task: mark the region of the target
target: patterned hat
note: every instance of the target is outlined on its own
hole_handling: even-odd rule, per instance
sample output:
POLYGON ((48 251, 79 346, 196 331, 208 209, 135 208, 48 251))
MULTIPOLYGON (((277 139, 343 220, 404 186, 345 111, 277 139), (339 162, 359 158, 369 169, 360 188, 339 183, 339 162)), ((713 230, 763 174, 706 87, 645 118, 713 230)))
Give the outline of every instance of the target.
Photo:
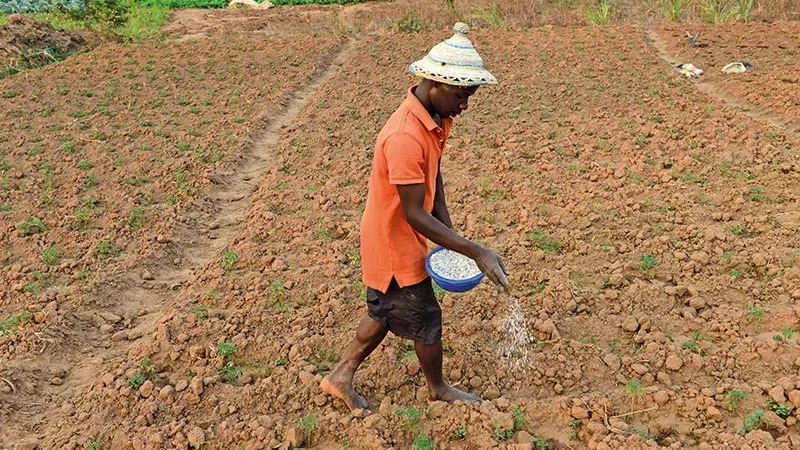
POLYGON ((473 86, 494 85, 498 84, 497 79, 484 68, 483 61, 468 38, 469 26, 465 23, 459 22, 454 25, 454 35, 448 39, 438 44, 432 48, 426 57, 410 65, 408 70, 416 76, 451 85, 460 86, 473 86))

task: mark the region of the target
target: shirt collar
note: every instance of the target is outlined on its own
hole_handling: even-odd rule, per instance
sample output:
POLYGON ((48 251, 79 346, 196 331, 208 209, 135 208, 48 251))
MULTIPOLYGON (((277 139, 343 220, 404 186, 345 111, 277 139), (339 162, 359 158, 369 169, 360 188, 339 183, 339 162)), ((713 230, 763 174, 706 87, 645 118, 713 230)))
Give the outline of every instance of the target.
MULTIPOLYGON (((407 107, 430 132, 440 127, 436 123, 433 118, 414 94, 413 90, 414 90, 416 86, 412 86, 408 91, 408 95, 405 101, 407 107)), ((443 118, 443 123, 450 118, 443 118)))

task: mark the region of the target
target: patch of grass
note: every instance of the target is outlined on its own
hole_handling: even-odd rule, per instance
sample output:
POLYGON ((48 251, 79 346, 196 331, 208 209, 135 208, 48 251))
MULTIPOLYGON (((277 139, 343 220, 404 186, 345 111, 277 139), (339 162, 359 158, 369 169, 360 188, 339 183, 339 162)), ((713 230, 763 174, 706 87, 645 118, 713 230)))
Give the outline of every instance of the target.
POLYGON ((128 217, 126 221, 127 225, 133 230, 141 229, 143 225, 144 214, 142 209, 137 207, 131 213, 128 217))
POLYGON ((218 375, 222 378, 223 382, 229 384, 233 384, 238 376, 242 374, 241 367, 231 361, 228 361, 223 368, 218 371, 218 375))
POLYGON ((407 406, 405 407, 400 407, 395 410, 396 415, 402 418, 404 427, 409 430, 415 426, 420 420, 422 416, 421 411, 417 409, 412 406, 407 406))
POLYGON ((189 314, 191 314, 197 317, 198 321, 202 322, 208 319, 207 309, 206 306, 202 305, 198 305, 193 308, 189 311, 189 314))
POLYGON ((412 9, 405 12, 398 22, 398 31, 409 34, 414 33, 418 33, 422 30, 423 26, 422 22, 418 16, 415 10, 412 9))
POLYGON ((462 427, 455 429, 452 433, 452 437, 458 439, 465 439, 468 433, 468 431, 466 427, 462 427))
POLYGON ((739 405, 739 402, 747 399, 749 395, 745 392, 740 390, 729 390, 724 393, 724 395, 727 399, 728 405, 728 409, 731 413, 738 409, 739 405))
POLYGON ((758 330, 759 324, 763 320, 764 314, 764 310, 760 307, 754 304, 745 309, 745 318, 748 323, 755 323, 755 329, 758 330))
POLYGON ((233 266, 237 262, 239 258, 237 254, 233 251, 229 249, 226 249, 223 254, 222 260, 220 265, 223 270, 228 271, 232 270, 233 266))
POLYGON ((137 390, 141 388, 142 384, 146 381, 147 381, 147 377, 144 374, 140 373, 135 373, 129 380, 129 385, 133 390, 137 390))
POLYGON ((86 445, 86 450, 101 450, 101 440, 100 438, 96 438, 96 439, 88 441, 86 445))
POLYGON ((42 258, 42 262, 46 264, 51 266, 57 264, 59 260, 59 250, 56 246, 46 248, 43 252, 42 258))
POLYGON ((587 6, 584 10, 584 14, 594 25, 607 25, 612 15, 612 8, 610 4, 607 0, 597 0, 594 4, 587 6))
POLYGON ((640 257, 640 263, 638 267, 638 270, 644 273, 646 273, 651 269, 657 265, 657 261, 652 255, 646 254, 641 254, 640 257))
POLYGON ((431 439, 427 433, 422 432, 416 436, 412 444, 412 450, 432 450, 437 449, 435 442, 431 439))
POLYGON ((218 344, 217 348, 218 352, 218 356, 224 359, 236 353, 238 349, 232 341, 225 341, 218 344))
POLYGON ((140 360, 139 367, 140 370, 149 376, 155 375, 160 371, 151 360, 149 357, 145 357, 140 360))
POLYGON ((744 225, 738 225, 736 226, 732 226, 730 227, 730 231, 736 236, 738 236, 749 237, 751 234, 744 225))
POLYGON ((792 406, 786 403, 778 403, 774 400, 771 397, 768 401, 768 409, 774 412, 780 417, 784 419, 788 418, 792 413, 794 409, 792 406))
POLYGON ((487 7, 478 6, 470 17, 474 19, 480 20, 488 24, 492 28, 501 28, 505 26, 505 20, 499 12, 496 4, 493 2, 487 7))
POLYGON ((552 239, 548 239, 545 233, 540 229, 536 228, 531 231, 528 236, 528 240, 532 242, 536 248, 543 251, 547 253, 559 253, 559 241, 552 239))
POLYGON ((492 424, 493 424, 494 434, 497 440, 503 441, 512 437, 514 432, 514 429, 505 430, 501 429, 497 423, 493 421, 492 424))
POLYGON ((757 409, 749 415, 743 419, 743 428, 737 432, 741 435, 745 435, 746 433, 759 428, 763 422, 764 409, 757 409))
POLYGON ((14 333, 16 329, 26 326, 32 322, 33 315, 28 310, 22 310, 0 323, 0 337, 8 336, 14 333))
POLYGON ((682 344, 681 348, 688 350, 694 353, 699 353, 698 344, 701 338, 701 334, 700 331, 695 331, 692 339, 682 344))
POLYGON ((319 414, 310 413, 304 416, 297 424, 304 429, 306 433, 307 437, 308 444, 311 445, 312 443, 312 438, 314 431, 318 428, 319 414))
POLYGON ((635 404, 638 398, 644 396, 646 392, 644 387, 639 380, 632 380, 627 382, 624 389, 624 393, 629 396, 631 400, 630 407, 630 412, 633 412, 635 404))
POLYGON ((99 259, 104 259, 119 256, 120 254, 119 250, 115 248, 111 237, 104 237, 99 240, 96 252, 96 257, 99 259))
POLYGON ((44 224, 40 219, 34 217, 22 222, 19 226, 19 234, 21 237, 25 237, 44 232, 46 228, 44 224))

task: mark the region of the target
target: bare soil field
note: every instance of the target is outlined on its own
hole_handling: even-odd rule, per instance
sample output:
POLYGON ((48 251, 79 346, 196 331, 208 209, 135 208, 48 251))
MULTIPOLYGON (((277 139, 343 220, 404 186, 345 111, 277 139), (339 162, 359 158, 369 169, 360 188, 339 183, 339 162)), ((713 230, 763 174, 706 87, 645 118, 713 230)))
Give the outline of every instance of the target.
POLYGON ((358 234, 376 134, 413 84, 406 66, 449 33, 383 33, 352 37, 315 32, 287 22, 292 32, 251 36, 194 30, 210 37, 130 46, 107 45, 61 63, 1 80, 0 191, 3 271, 0 292, 0 448, 119 449, 201 448, 542 449, 547 441, 572 449, 799 449, 800 389, 800 173, 796 75, 797 22, 692 28, 706 45, 686 50, 678 45, 684 26, 544 28, 521 31, 478 29, 469 34, 500 86, 480 89, 454 127, 441 165, 456 230, 501 252, 511 272, 513 300, 485 283, 465 294, 440 293, 444 313, 445 375, 451 382, 487 399, 479 405, 429 403, 418 361, 408 342, 389 336, 356 375, 356 389, 368 399, 372 411, 353 411, 324 394, 317 384, 341 356, 366 308, 360 274, 358 234), (717 69, 734 59, 753 62, 753 71, 727 75, 717 69), (707 71, 698 80, 683 77, 674 62, 691 62, 707 71))

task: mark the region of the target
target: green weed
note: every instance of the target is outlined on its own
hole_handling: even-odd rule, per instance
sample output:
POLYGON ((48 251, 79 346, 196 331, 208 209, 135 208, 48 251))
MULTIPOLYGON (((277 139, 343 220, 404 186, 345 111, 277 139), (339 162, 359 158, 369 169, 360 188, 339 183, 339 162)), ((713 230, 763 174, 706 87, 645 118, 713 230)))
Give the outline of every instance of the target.
POLYGON ((26 326, 32 322, 33 315, 28 310, 22 310, 0 323, 0 337, 5 337, 10 335, 17 329, 26 326))
POLYGON ((656 260, 653 256, 646 254, 642 254, 644 255, 640 255, 640 263, 638 267, 638 270, 644 273, 648 273, 647 272, 658 264, 656 260))
POLYGON ((493 2, 487 7, 478 6, 470 17, 474 19, 480 20, 488 24, 492 28, 501 28, 505 26, 505 20, 499 12, 496 4, 493 2))
POLYGON ((104 237, 99 240, 96 252, 96 257, 99 259, 104 259, 119 256, 120 252, 115 247, 112 241, 112 237, 104 237))
POLYGON ((415 10, 412 9, 405 12, 398 22, 398 27, 399 31, 409 34, 414 33, 418 33, 422 30, 423 26, 422 22, 416 14, 415 10))
POLYGON ((53 246, 47 248, 43 251, 42 262, 46 264, 51 266, 57 264, 59 260, 59 251, 57 247, 53 246))
POLYGON ((754 323, 756 331, 758 330, 759 324, 763 319, 764 315, 764 310, 759 306, 754 304, 745 309, 745 314, 746 312, 745 318, 748 323, 754 323))
POLYGON ((630 407, 630 412, 633 412, 635 404, 638 398, 644 396, 646 392, 644 387, 639 380, 632 380, 627 382, 624 389, 624 393, 629 396, 631 400, 630 407))
POLYGON ((695 331, 692 339, 682 344, 681 348, 688 350, 694 353, 699 353, 698 347, 698 343, 701 338, 701 334, 699 331, 695 331))
POLYGON ((545 233, 540 229, 536 228, 531 231, 528 236, 528 240, 532 242, 536 248, 543 251, 547 253, 559 253, 559 242, 554 239, 548 239, 545 233))
POLYGON ((137 207, 131 213, 128 217, 126 221, 127 225, 133 230, 141 229, 143 225, 144 214, 142 209, 137 207))
POLYGON ((86 450, 101 450, 101 440, 100 438, 96 438, 96 439, 88 441, 86 445, 86 450))
POLYGON ((134 390, 138 390, 147 379, 146 376, 140 373, 135 373, 129 380, 129 386, 134 390))
POLYGON ((764 409, 758 409, 743 419, 743 428, 737 432, 741 435, 745 435, 746 433, 756 429, 760 427, 763 422, 764 409))
POLYGON ((585 16, 595 25, 607 25, 612 15, 612 8, 610 4, 607 0, 597 0, 595 3, 585 8, 584 11, 585 16))
POLYGON ((198 320, 199 321, 204 321, 208 319, 207 309, 206 306, 202 305, 198 305, 193 308, 189 311, 189 313, 195 316, 198 320))
POLYGON ((44 224, 40 219, 34 217, 22 222, 19 226, 19 235, 22 237, 30 236, 36 234, 46 231, 46 228, 44 224))
POLYGON ((422 432, 416 436, 412 444, 412 450, 433 450, 437 449, 435 442, 429 437, 427 433, 422 432))
POLYGON ((467 435, 468 431, 466 427, 462 427, 455 429, 452 433, 452 437, 459 439, 464 439, 467 435))
POLYGON ((218 344, 217 348, 218 352, 218 356, 224 359, 236 353, 238 348, 235 346, 234 342, 230 341, 225 341, 218 344))
POLYGON ((792 413, 794 409, 792 406, 786 403, 778 403, 774 400, 771 397, 768 401, 768 409, 776 413, 780 418, 784 419, 788 418, 792 413))
POLYGON ((223 382, 230 384, 234 384, 235 380, 243 373, 240 366, 235 364, 231 361, 228 361, 223 368, 218 371, 218 375, 222 378, 223 382))
POLYGON ((422 412, 412 406, 398 407, 395 412, 397 416, 401 417, 403 421, 403 425, 409 430, 413 428, 420 420, 422 416, 422 412))
POLYGON ((143 372, 148 375, 154 375, 158 373, 159 369, 152 362, 149 357, 145 357, 140 360, 139 369, 143 372))
POLYGON ((319 414, 306 414, 299 422, 298 425, 304 429, 308 438, 308 444, 310 445, 312 442, 312 437, 314 432, 318 427, 319 414))
POLYGON ((226 271, 230 271, 239 258, 237 254, 233 251, 229 249, 226 249, 223 254, 221 264, 221 268, 226 271))
POLYGON ((513 429, 507 430, 502 430, 496 422, 491 422, 493 423, 494 433, 496 438, 501 441, 511 438, 513 435, 514 431, 513 429))
POLYGON ((727 399, 728 403, 728 409, 731 413, 738 409, 739 405, 739 402, 747 399, 749 395, 745 392, 740 390, 729 390, 724 393, 724 395, 727 399))

